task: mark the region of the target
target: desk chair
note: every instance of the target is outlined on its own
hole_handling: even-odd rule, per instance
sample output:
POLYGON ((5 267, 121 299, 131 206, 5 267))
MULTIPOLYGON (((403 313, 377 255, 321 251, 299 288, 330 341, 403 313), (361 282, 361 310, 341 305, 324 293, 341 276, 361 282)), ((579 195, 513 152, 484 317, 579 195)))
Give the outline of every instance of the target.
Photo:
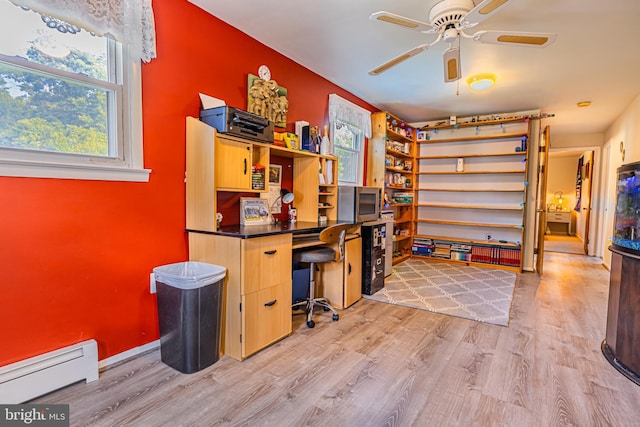
POLYGON ((298 302, 292 305, 292 308, 305 306, 307 317, 306 323, 309 328, 313 328, 316 324, 313 320, 313 310, 316 305, 323 307, 324 311, 332 311, 333 315, 332 319, 336 322, 339 318, 337 310, 330 305, 326 298, 319 298, 315 297, 315 282, 314 278, 315 266, 317 263, 338 262, 344 260, 344 254, 345 238, 347 230, 353 226, 353 224, 338 224, 328 227, 321 231, 319 235, 319 239, 326 244, 337 243, 337 251, 328 246, 312 247, 308 250, 299 251, 294 253, 293 260, 310 264, 310 273, 309 294, 306 300, 298 302))

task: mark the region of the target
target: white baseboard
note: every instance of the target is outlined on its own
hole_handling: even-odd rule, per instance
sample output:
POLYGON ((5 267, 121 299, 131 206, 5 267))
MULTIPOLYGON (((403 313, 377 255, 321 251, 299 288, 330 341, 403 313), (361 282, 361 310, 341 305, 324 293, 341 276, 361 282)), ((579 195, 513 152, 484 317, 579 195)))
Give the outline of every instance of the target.
POLYGON ((98 366, 99 370, 102 370, 110 366, 123 361, 130 358, 141 354, 159 347, 160 345, 160 340, 156 340, 141 346, 133 348, 123 352, 99 361, 98 366))

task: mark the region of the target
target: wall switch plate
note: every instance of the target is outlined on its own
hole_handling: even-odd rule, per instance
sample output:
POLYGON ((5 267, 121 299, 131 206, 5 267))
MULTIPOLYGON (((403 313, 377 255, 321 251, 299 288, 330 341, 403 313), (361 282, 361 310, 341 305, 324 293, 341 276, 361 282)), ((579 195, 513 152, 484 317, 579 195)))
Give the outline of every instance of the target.
POLYGON ((149 277, 150 283, 150 293, 152 294, 156 293, 156 284, 155 275, 152 271, 152 273, 150 273, 150 279, 149 277))

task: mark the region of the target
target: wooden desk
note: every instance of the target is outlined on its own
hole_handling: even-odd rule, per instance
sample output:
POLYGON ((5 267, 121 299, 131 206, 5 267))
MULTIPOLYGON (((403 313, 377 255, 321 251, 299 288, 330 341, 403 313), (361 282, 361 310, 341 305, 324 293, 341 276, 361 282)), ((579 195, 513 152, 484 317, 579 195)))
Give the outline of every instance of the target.
POLYGON ((570 211, 564 212, 566 211, 548 211, 547 216, 547 223, 567 223, 567 234, 572 236, 572 214, 570 211))
MULTIPOLYGON (((224 316, 223 353, 238 360, 242 360, 275 342, 291 334, 292 264, 292 250, 326 244, 319 240, 319 231, 336 222, 320 226, 311 222, 298 222, 251 226, 226 226, 215 232, 188 230, 190 260, 205 262, 226 267, 224 316)), ((354 291, 360 291, 361 283, 360 269, 361 257, 360 239, 358 234, 349 234, 344 262, 326 263, 321 269, 321 283, 325 283, 324 294, 336 308, 343 308, 346 301, 352 303, 354 291), (349 286, 342 278, 349 277, 349 286)))

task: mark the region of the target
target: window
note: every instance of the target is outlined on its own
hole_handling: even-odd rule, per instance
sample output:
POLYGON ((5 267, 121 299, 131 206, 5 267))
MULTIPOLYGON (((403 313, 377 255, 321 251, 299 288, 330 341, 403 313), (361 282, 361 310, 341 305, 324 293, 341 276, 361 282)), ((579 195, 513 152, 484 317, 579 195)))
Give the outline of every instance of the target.
POLYGON ((336 119, 332 124, 332 135, 333 139, 334 153, 338 158, 338 182, 341 184, 359 185, 362 183, 363 169, 363 142, 362 131, 336 119))
POLYGON ((332 129, 331 135, 335 154, 338 158, 338 185, 362 185, 364 178, 364 137, 371 137, 371 116, 370 112, 335 94, 329 94, 329 117, 332 129))
POLYGON ((0 0, 0 175, 135 181, 148 181, 149 170, 142 169, 142 135, 139 60, 128 55, 128 46, 113 39, 94 34, 56 18, 18 7, 7 0, 0 0))

